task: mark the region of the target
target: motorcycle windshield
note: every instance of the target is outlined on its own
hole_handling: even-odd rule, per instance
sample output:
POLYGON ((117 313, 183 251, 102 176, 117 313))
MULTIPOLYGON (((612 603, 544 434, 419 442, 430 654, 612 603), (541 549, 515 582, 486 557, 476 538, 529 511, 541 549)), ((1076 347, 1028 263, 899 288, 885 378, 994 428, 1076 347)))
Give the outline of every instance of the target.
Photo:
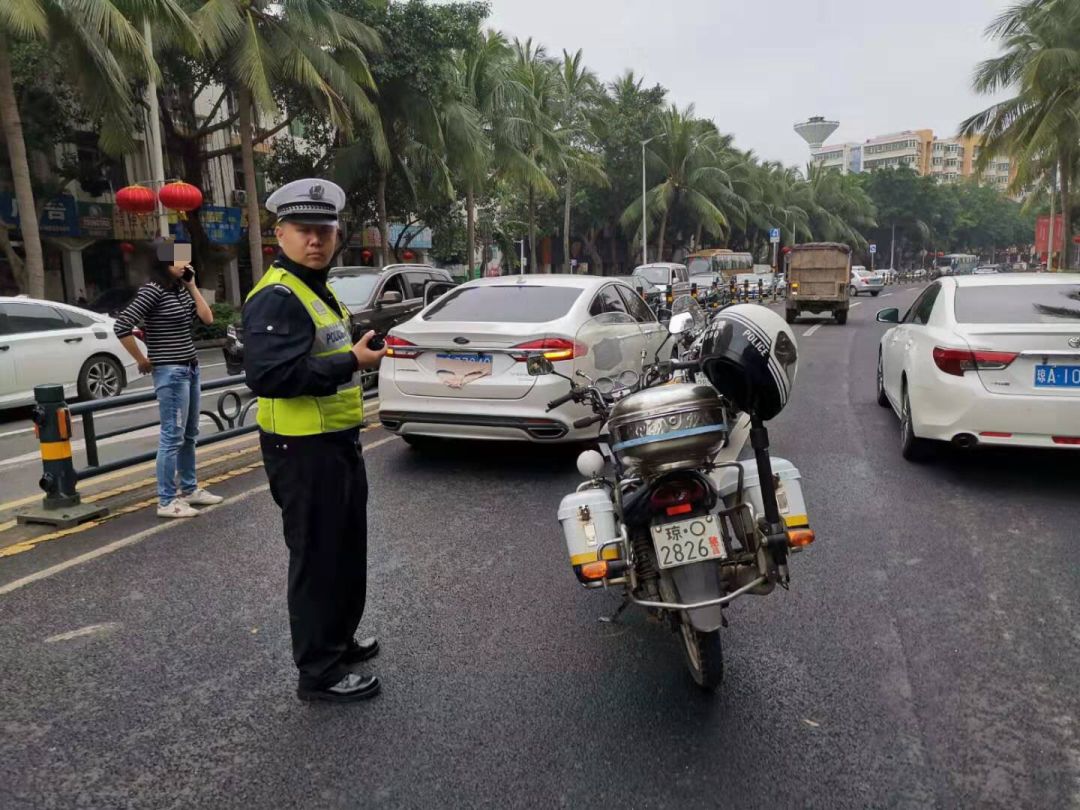
POLYGON ((707 317, 704 311, 696 299, 689 295, 680 295, 673 303, 671 312, 672 318, 684 312, 690 313, 693 319, 693 331, 697 332, 705 327, 707 323, 707 317))
POLYGON ((624 372, 642 373, 647 344, 647 338, 640 324, 626 313, 610 312, 592 317, 581 326, 575 337, 574 377, 576 382, 609 380, 618 388, 621 376, 624 382, 628 379, 624 372))

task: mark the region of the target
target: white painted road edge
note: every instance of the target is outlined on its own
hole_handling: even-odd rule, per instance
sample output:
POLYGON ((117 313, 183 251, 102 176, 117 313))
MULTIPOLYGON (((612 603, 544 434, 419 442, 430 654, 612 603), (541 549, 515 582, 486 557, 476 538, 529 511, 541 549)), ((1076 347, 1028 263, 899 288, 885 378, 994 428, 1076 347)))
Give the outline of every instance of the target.
POLYGON ((802 337, 808 337, 814 334, 823 324, 819 323, 810 327, 803 333, 802 337))
MULTIPOLYGON (((0 596, 11 593, 28 585, 51 577, 64 571, 105 556, 123 548, 133 545, 175 526, 171 520, 123 538, 34 573, 0 587, 0 596)), ((226 499, 223 503, 200 510, 200 515, 214 511, 245 500, 252 496, 269 490, 269 484, 263 484, 226 499)), ((363 447, 365 453, 399 439, 397 435, 384 438, 363 447)))

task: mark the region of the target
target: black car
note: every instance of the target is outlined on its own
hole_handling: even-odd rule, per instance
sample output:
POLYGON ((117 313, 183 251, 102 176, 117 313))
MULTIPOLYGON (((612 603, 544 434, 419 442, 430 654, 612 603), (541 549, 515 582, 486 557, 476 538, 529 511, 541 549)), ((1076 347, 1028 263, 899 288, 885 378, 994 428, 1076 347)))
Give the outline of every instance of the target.
MULTIPOLYGON (((413 316, 427 304, 454 286, 455 282, 446 270, 425 265, 407 264, 393 264, 380 269, 360 266, 336 267, 329 271, 328 283, 338 299, 350 313, 353 339, 358 339, 368 331, 373 330, 382 338, 390 329, 413 316)), ((240 324, 228 326, 223 352, 228 374, 233 375, 243 373, 243 330, 240 324)), ((375 384, 374 376, 366 378, 366 388, 375 384)))

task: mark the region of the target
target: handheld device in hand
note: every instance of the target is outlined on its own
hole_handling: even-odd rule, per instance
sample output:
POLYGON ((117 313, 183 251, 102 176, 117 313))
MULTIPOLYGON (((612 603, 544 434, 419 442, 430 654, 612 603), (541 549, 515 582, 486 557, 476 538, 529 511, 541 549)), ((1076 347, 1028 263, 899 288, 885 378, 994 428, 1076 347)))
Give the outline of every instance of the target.
POLYGON ((368 348, 374 351, 381 351, 385 346, 385 339, 386 335, 382 333, 376 332, 372 337, 368 343, 368 348))
POLYGON ((185 282, 189 282, 193 280, 195 275, 193 269, 190 265, 186 267, 182 275, 182 280, 185 282))

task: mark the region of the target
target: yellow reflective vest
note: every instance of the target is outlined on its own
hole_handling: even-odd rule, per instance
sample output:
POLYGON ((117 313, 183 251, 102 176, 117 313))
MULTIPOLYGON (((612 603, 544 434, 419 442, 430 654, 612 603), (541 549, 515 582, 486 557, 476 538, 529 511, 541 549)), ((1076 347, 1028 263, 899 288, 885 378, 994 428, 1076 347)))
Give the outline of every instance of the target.
MULTIPOLYGON (((363 421, 363 398, 357 372, 351 380, 339 386, 336 392, 327 396, 302 396, 287 398, 258 397, 257 423, 265 432, 289 436, 301 436, 338 431, 360 426, 363 421)), ((347 315, 340 317, 299 278, 283 268, 273 264, 250 292, 247 300, 268 286, 281 285, 287 287, 304 306, 315 326, 315 339, 310 353, 314 358, 349 352, 352 348, 351 326, 345 307, 338 306, 347 315)))

